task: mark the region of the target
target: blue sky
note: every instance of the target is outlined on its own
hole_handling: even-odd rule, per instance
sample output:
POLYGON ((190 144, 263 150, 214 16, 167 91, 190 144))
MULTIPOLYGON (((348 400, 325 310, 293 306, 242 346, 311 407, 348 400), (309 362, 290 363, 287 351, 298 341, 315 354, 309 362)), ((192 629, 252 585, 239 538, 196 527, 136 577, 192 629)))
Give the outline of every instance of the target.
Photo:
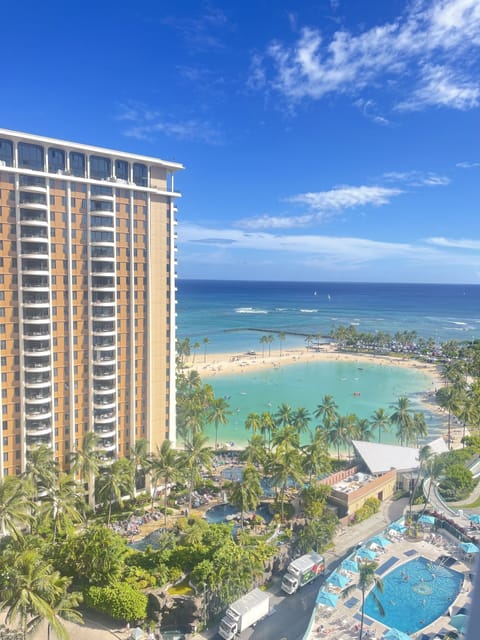
POLYGON ((179 161, 186 166, 175 182, 183 196, 179 202, 178 276, 191 278, 480 283, 480 3, 476 0, 277 0, 145 2, 70 1, 10 1, 2 10, 2 70, 0 126, 179 161))

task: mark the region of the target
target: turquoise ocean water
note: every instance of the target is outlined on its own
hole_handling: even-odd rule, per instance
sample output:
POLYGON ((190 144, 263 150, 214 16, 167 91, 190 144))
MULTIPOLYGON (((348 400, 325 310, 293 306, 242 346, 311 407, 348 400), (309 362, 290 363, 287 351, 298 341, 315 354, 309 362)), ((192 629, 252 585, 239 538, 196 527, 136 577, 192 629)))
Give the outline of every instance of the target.
MULTIPOLYGON (((419 336, 442 341, 451 339, 468 340, 480 338, 480 286, 340 283, 300 283, 179 280, 178 285, 177 334, 199 344, 196 357, 200 361, 205 348, 209 352, 229 352, 262 351, 260 340, 264 330, 268 332, 283 331, 287 335, 281 343, 277 337, 271 345, 272 353, 305 345, 305 335, 326 335, 336 326, 354 324, 359 331, 385 331, 393 334, 400 330, 416 331, 419 336)), ((274 410, 283 401, 294 408, 303 407, 313 411, 325 394, 333 395, 341 414, 354 413, 361 418, 370 418, 374 410, 382 407, 388 412, 400 396, 407 395, 412 401, 416 410, 426 411, 430 435, 439 434, 441 427, 439 418, 429 414, 422 402, 425 393, 433 391, 431 378, 419 369, 413 371, 395 367, 344 363, 297 363, 279 368, 209 378, 217 396, 227 397, 232 412, 228 425, 219 428, 219 441, 244 445, 250 435, 243 427, 247 413, 274 410)), ((382 442, 394 442, 394 434, 382 434, 382 442)), ((213 428, 206 433, 213 439, 213 428)))

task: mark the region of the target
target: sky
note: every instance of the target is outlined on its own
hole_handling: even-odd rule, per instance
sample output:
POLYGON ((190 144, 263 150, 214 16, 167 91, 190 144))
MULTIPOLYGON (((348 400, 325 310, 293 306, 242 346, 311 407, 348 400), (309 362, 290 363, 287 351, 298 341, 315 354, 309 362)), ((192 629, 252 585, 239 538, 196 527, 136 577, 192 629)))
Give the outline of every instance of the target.
POLYGON ((480 0, 211 0, 146 0, 142 2, 94 0, 16 0, 2 8, 2 81, 0 85, 0 127, 179 161, 186 169, 176 175, 175 187, 183 194, 178 201, 178 275, 182 278, 314 281, 480 283, 480 0))

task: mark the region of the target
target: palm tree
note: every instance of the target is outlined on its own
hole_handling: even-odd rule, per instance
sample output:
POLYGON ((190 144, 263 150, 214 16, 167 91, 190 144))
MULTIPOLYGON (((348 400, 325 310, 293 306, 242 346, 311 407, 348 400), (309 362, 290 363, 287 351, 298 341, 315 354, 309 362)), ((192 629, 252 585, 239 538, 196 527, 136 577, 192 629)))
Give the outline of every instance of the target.
POLYGON ((0 531, 2 536, 10 535, 18 540, 21 536, 21 528, 31 520, 31 511, 34 505, 29 499, 28 487, 22 479, 14 476, 7 476, 0 480, 0 531))
POLYGON ((280 358, 282 355, 282 344, 285 340, 286 339, 286 335, 285 332, 281 331, 278 333, 279 347, 279 352, 280 358))
POLYGON ((252 430, 253 435, 256 435, 256 432, 260 430, 261 426, 261 417, 257 412, 252 412, 247 415, 245 422, 245 428, 248 430, 252 430))
POLYGON ((348 416, 337 416, 337 418, 330 426, 327 432, 327 442, 337 448, 337 457, 340 461, 340 448, 347 445, 349 430, 349 421, 348 416))
POLYGON ((112 508, 113 502, 118 502, 119 506, 123 507, 123 496, 127 494, 133 495, 133 485, 130 465, 126 459, 121 459, 115 461, 103 471, 99 478, 97 491, 98 497, 104 504, 108 501, 108 508, 107 525, 110 525, 112 508))
POLYGON ((207 446, 207 437, 201 433, 194 433, 190 441, 186 443, 182 456, 185 468, 188 476, 189 486, 189 510, 191 509, 192 497, 192 493, 195 487, 195 482, 199 479, 201 470, 210 470, 212 465, 213 452, 211 447, 207 446))
MULTIPOLYGON (((68 578, 59 577, 55 590, 55 597, 50 603, 55 618, 61 618, 79 624, 83 624, 83 616, 77 609, 82 600, 82 593, 67 591, 68 584, 67 583, 68 578), (65 585, 61 585, 61 581, 65 581, 65 585)), ((51 630, 53 626, 52 622, 48 621, 47 632, 47 640, 50 640, 51 634, 51 630)), ((57 629, 55 629, 57 638, 63 637, 68 640, 68 632, 63 636, 59 636, 57 629)))
POLYGON ((164 502, 164 523, 166 528, 167 522, 167 509, 168 487, 171 483, 177 481, 182 475, 179 461, 180 459, 178 453, 173 449, 169 440, 164 440, 159 448, 157 444, 157 454, 151 458, 152 478, 153 482, 152 495, 152 509, 159 481, 163 480, 164 502))
POLYGON ((383 408, 379 408, 374 412, 372 416, 371 421, 372 428, 378 428, 378 442, 381 443, 381 431, 386 432, 390 424, 390 418, 386 412, 383 408))
POLYGON ((195 359, 196 353, 200 347, 201 346, 199 342, 197 341, 192 345, 193 355, 192 364, 196 363, 195 362, 195 359))
POLYGON ((261 422, 260 431, 263 437, 267 436, 268 440, 268 445, 270 449, 272 438, 276 431, 276 426, 274 416, 269 412, 262 412, 261 417, 261 422))
POLYGON ((374 437, 373 432, 373 427, 371 423, 368 419, 364 418, 365 419, 357 419, 356 425, 357 433, 356 437, 360 440, 368 442, 372 441, 374 437))
POLYGON ((317 427, 314 434, 311 438, 311 442, 302 448, 303 455, 302 460, 302 466, 304 473, 308 475, 310 485, 313 477, 317 478, 321 473, 329 472, 331 467, 325 431, 317 427))
POLYGON ((60 472, 54 484, 41 501, 38 512, 39 517, 42 522, 51 521, 53 528, 53 544, 56 541, 57 533, 64 533, 73 525, 81 523, 84 519, 84 510, 85 504, 83 495, 72 475, 60 472))
POLYGON ((413 435, 413 419, 410 407, 410 400, 404 396, 399 398, 397 403, 394 408, 395 409, 394 413, 390 416, 391 423, 397 426, 396 436, 400 441, 402 447, 405 443, 407 446, 413 435))
POLYGON ((204 352, 204 362, 206 362, 207 351, 207 347, 210 342, 209 338, 208 337, 204 337, 206 338, 203 338, 204 352))
POLYGON ((275 422, 278 427, 284 427, 293 423, 293 412, 291 407, 287 403, 282 403, 278 408, 276 413, 274 415, 275 422))
POLYGON ((419 463, 417 477, 410 497, 409 504, 409 519, 411 520, 412 515, 412 511, 413 501, 415 497, 420 479, 422 474, 425 463, 429 460, 433 453, 431 449, 428 445, 426 445, 419 449, 418 456, 419 463))
POLYGON ((271 354, 271 344, 272 344, 274 340, 274 336, 271 334, 270 334, 266 337, 266 341, 268 345, 268 355, 270 358, 271 354))
POLYGON ((53 457, 51 449, 47 445, 43 444, 29 450, 27 460, 26 469, 23 475, 26 480, 30 483, 36 496, 46 492, 55 482, 58 466, 53 457))
POLYGON ((338 406, 334 400, 332 395, 326 394, 323 398, 321 403, 317 407, 314 413, 314 418, 322 420, 322 424, 328 429, 331 424, 337 419, 338 413, 338 406))
POLYGON ((280 489, 280 515, 282 522, 284 517, 284 504, 285 494, 289 481, 299 484, 303 483, 303 474, 300 453, 298 447, 277 447, 271 464, 272 479, 275 487, 280 489))
POLYGON ((71 457, 72 469, 75 474, 78 474, 83 481, 88 483, 88 504, 93 510, 95 507, 95 479, 99 472, 99 454, 98 450, 99 438, 93 431, 89 431, 84 434, 82 448, 81 450, 77 449, 71 453, 71 457))
POLYGON ((244 512, 250 510, 255 511, 259 503, 262 492, 262 488, 260 482, 260 477, 256 468, 252 464, 248 464, 244 467, 242 480, 234 483, 230 492, 229 501, 232 505, 241 510, 241 528, 244 529, 244 512))
POLYGON ((420 412, 415 412, 413 416, 413 431, 416 441, 418 447, 419 439, 426 437, 428 433, 428 429, 424 413, 420 412))
POLYGON ((352 445, 352 441, 358 437, 358 419, 356 415, 352 413, 344 417, 345 421, 345 440, 348 450, 348 456, 350 460, 351 455, 350 453, 352 445))
MULTIPOLYGON (((362 598, 360 627, 359 632, 358 639, 362 640, 363 636, 365 597, 366 593, 372 585, 379 593, 383 593, 383 581, 375 574, 378 564, 373 561, 366 561, 364 562, 359 562, 359 567, 358 580, 356 584, 352 584, 342 591, 342 598, 348 598, 354 589, 360 589, 362 598)), ((381 616, 385 614, 383 607, 374 590, 372 589, 370 594, 376 605, 381 616)))
POLYGON ((215 426, 215 451, 218 446, 218 428, 219 424, 224 425, 228 423, 228 416, 231 415, 231 411, 229 411, 229 406, 225 399, 221 397, 215 399, 210 407, 208 414, 207 420, 209 423, 213 422, 215 426))
POLYGON ((265 344, 268 342, 267 337, 266 335, 262 335, 259 341, 261 341, 260 342, 262 346, 262 358, 264 358, 265 354, 265 344))
POLYGON ((265 464, 267 451, 266 453, 265 443, 262 436, 257 434, 254 434, 247 443, 247 445, 240 455, 241 460, 248 461, 246 462, 252 464, 256 467, 261 467, 265 464))
POLYGON ((451 415, 459 411, 459 394, 457 388, 453 386, 447 386, 445 387, 441 387, 436 393, 436 398, 439 405, 448 411, 448 447, 451 448, 452 439, 451 438, 451 415))
POLYGON ((149 472, 151 468, 151 460, 149 452, 149 444, 147 440, 143 438, 136 440, 134 447, 130 452, 129 459, 132 465, 132 469, 134 478, 134 488, 135 494, 137 489, 144 489, 146 476, 149 472))
POLYGON ((0 576, 0 609, 6 609, 6 615, 5 619, 7 624, 18 623, 24 638, 31 632, 44 620, 53 628, 59 639, 68 639, 68 633, 57 617, 62 614, 56 608, 61 600, 66 594, 71 579, 62 577, 40 553, 38 549, 27 548, 20 551, 11 550, 4 555, 0 576))
POLYGON ((293 412, 292 421, 293 426, 294 426, 300 434, 308 430, 309 423, 311 419, 309 411, 305 407, 300 407, 293 412))

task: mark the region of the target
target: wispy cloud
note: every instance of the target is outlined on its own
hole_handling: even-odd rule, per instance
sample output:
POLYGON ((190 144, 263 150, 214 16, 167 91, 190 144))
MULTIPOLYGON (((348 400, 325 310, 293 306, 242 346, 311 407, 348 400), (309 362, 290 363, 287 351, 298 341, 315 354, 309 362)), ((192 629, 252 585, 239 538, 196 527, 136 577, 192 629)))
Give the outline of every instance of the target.
POLYGON ((460 162, 456 163, 456 167, 465 169, 476 168, 480 167, 480 162, 469 162, 463 161, 465 162, 460 162))
POLYGON ((123 131, 123 135, 142 140, 152 141, 161 135, 184 141, 200 142, 215 145, 223 144, 223 136, 217 125, 205 120, 194 118, 188 118, 175 120, 141 104, 132 102, 120 105, 120 112, 116 119, 129 124, 123 131))
POLYGON ((235 223, 236 228, 251 229, 255 230, 260 229, 288 229, 302 227, 309 225, 315 219, 315 215, 291 216, 270 216, 265 214, 263 215, 241 219, 235 223))
POLYGON ((172 28, 180 35, 187 46, 193 53, 211 50, 223 50, 225 46, 223 38, 224 29, 228 24, 228 20, 224 12, 206 3, 205 2, 202 15, 185 18, 179 18, 173 15, 167 16, 162 19, 162 23, 172 28))
MULTIPOLYGON (((207 227, 180 221, 179 226, 179 246, 186 245, 205 248, 209 255, 214 254, 218 257, 224 249, 228 255, 238 251, 238 255, 245 255, 245 251, 257 252, 264 260, 269 251, 272 255, 283 252, 295 256, 305 264, 327 265, 331 268, 346 270, 354 270, 363 265, 373 264, 385 260, 401 260, 411 264, 443 267, 447 264, 473 269, 480 269, 480 260, 476 254, 451 251, 450 241, 443 245, 430 239, 425 242, 409 243, 384 242, 355 237, 308 234, 289 234, 269 233, 262 231, 255 232, 244 230, 207 227)), ((471 249, 477 241, 460 241, 466 243, 465 249, 471 249)), ((205 260, 205 253, 199 252, 199 259, 205 260)))
POLYGON ((423 186, 447 186, 450 182, 450 178, 446 176, 442 176, 431 172, 422 172, 414 170, 403 172, 387 172, 382 175, 387 182, 404 183, 410 186, 420 187, 423 186))
POLYGON ((464 239, 450 239, 442 237, 433 237, 425 239, 428 244, 442 247, 458 249, 464 249, 477 251, 480 250, 480 240, 464 239))
MULTIPOLYGON (((295 43, 289 44, 274 40, 269 44, 261 60, 265 84, 284 95, 291 105, 307 98, 318 100, 331 93, 358 94, 367 88, 374 88, 379 81, 388 81, 399 108, 412 110, 435 106, 464 110, 476 107, 480 103, 478 66, 476 62, 480 45, 480 3, 476 0, 417 0, 410 3, 406 12, 391 22, 378 25, 357 34, 338 29, 329 40, 325 40, 320 30, 313 26, 304 27, 295 43)), ((257 56, 255 68, 257 78, 261 77, 259 70, 260 62, 257 56)))

